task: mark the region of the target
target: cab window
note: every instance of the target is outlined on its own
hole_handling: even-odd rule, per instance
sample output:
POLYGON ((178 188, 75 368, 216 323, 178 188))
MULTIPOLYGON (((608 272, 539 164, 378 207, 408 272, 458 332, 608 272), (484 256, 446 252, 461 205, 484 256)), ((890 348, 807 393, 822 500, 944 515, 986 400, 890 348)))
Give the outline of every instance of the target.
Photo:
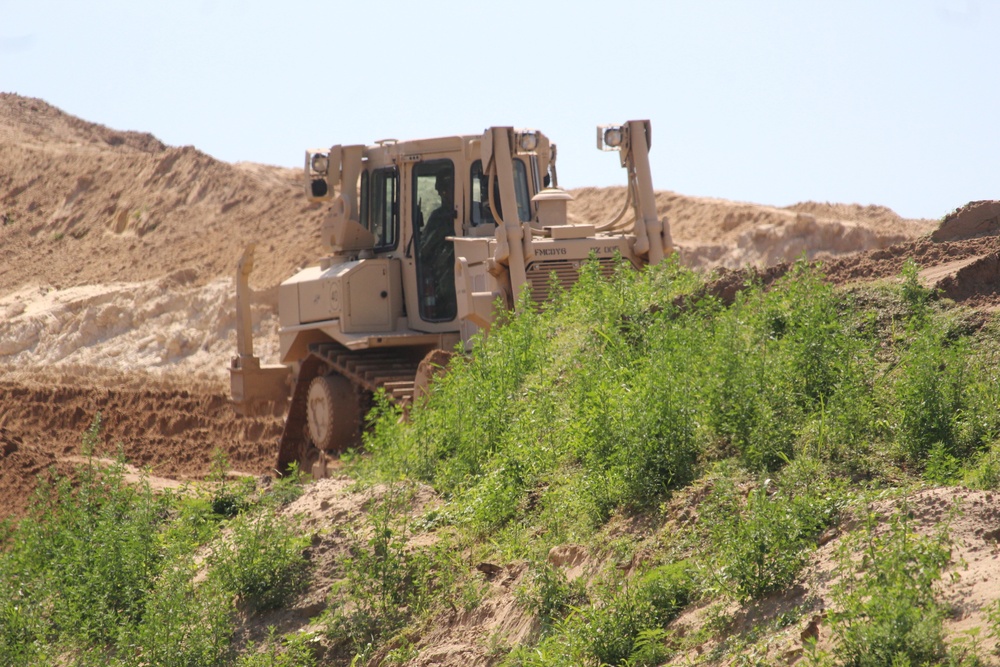
POLYGON ((373 235, 375 239, 374 247, 376 251, 396 248, 398 229, 397 173, 394 167, 362 173, 360 200, 360 221, 373 235))
MULTIPOLYGON (((497 223, 497 219, 503 217, 498 187, 498 177, 493 178, 493 197, 497 210, 498 215, 494 216, 491 209, 486 176, 483 172, 481 160, 477 160, 473 164, 471 170, 472 201, 471 214, 471 222, 474 227, 483 224, 497 223)), ((513 164, 515 193, 517 201, 519 221, 526 222, 531 220, 530 195, 526 166, 521 159, 514 159, 513 164)))
POLYGON ((456 318, 457 308, 454 270, 455 264, 454 242, 448 239, 456 234, 455 170, 451 160, 440 159, 421 162, 413 167, 413 221, 417 260, 416 264, 419 289, 419 310, 421 319, 432 322, 448 321, 456 318))

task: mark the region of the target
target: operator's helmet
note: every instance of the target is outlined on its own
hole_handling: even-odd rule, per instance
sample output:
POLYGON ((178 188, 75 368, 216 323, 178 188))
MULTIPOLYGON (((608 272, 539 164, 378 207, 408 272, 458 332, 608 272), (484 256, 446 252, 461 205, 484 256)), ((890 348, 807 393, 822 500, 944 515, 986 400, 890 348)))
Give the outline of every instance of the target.
POLYGON ((453 191, 453 177, 450 171, 444 171, 437 174, 435 184, 435 188, 437 192, 441 193, 445 191, 453 191))

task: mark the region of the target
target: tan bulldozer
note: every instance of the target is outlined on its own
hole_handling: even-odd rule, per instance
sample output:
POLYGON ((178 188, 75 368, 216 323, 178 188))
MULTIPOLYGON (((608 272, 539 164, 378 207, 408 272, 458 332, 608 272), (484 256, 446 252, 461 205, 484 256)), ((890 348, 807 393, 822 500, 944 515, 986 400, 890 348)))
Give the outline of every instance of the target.
POLYGON ((238 351, 230 365, 232 398, 237 410, 262 401, 287 402, 287 415, 276 461, 280 473, 294 462, 315 477, 325 476, 331 457, 360 443, 364 416, 377 390, 403 405, 412 402, 436 354, 469 345, 476 332, 489 330, 500 309, 515 309, 526 297, 539 303, 547 300, 554 281, 567 288, 576 282, 581 264, 593 259, 609 276, 623 262, 637 269, 660 261, 673 251, 668 223, 657 216, 648 157, 651 141, 650 122, 641 120, 597 128, 598 149, 618 152, 628 176, 628 196, 620 213, 612 220, 570 225, 566 209, 571 196, 558 187, 555 146, 542 132, 492 126, 482 134, 407 141, 390 140, 307 151, 305 167, 307 197, 331 205, 321 228, 322 258, 284 281, 279 287, 280 365, 262 365, 253 352, 248 279, 253 265, 253 245, 244 254, 237 273, 238 351))

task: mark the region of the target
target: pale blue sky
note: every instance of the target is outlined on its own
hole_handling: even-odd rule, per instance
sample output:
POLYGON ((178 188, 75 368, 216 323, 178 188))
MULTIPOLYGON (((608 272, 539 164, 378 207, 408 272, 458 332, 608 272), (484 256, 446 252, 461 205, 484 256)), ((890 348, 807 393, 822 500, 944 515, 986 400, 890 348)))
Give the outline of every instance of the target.
POLYGON ((539 128, 559 145, 559 180, 564 187, 623 183, 616 157, 596 150, 595 125, 645 117, 653 122, 652 166, 656 189, 782 206, 805 200, 887 205, 907 217, 938 217, 971 200, 1000 198, 1000 0, 710 0, 574 2, 441 2, 261 0, 0 0, 0 90, 43 99, 74 115, 118 129, 149 131, 170 145, 192 145, 220 159, 298 166, 307 147, 481 132, 489 124, 539 128))

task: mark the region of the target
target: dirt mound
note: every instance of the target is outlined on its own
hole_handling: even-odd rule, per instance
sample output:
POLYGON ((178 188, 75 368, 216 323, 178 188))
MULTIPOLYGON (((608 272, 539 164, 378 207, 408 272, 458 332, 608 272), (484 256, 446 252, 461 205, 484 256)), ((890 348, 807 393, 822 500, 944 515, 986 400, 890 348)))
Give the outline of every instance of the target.
MULTIPOLYGON (((766 267, 804 257, 811 260, 836 257, 873 249, 881 249, 925 235, 935 229, 937 221, 922 219, 903 219, 886 207, 837 204, 802 203, 786 208, 780 208, 714 199, 690 197, 662 191, 656 194, 657 207, 660 215, 669 221, 673 238, 685 265, 697 268, 742 268, 747 266, 766 267)), ((625 188, 582 188, 571 192, 575 199, 570 206, 570 214, 578 221, 604 222, 612 219, 625 203, 625 188)))
POLYGON ((996 235, 1000 232, 1000 202, 994 201, 974 201, 945 216, 940 226, 932 233, 932 239, 939 242, 946 241, 956 241, 996 235))
MULTIPOLYGON (((227 366, 235 340, 233 272, 245 242, 259 242, 253 284, 265 290, 254 312, 257 353, 267 362, 276 361, 277 324, 273 287, 297 268, 314 260, 324 209, 303 197, 299 171, 262 165, 222 163, 192 147, 168 147, 149 134, 118 131, 71 116, 40 100, 0 93, 0 242, 5 250, 0 270, 0 364, 5 408, 0 421, 15 436, 61 456, 72 450, 97 409, 105 410, 108 443, 121 441, 134 461, 181 474, 198 474, 216 446, 229 451, 235 464, 248 448, 244 466, 249 472, 268 469, 280 419, 266 423, 237 421, 225 403, 227 366), (48 433, 43 444, 33 432, 48 433)), ((937 222, 903 219, 885 207, 803 202, 785 209, 663 192, 655 194, 660 215, 667 218, 685 264, 707 268, 781 265, 801 257, 828 259, 833 280, 896 275, 907 256, 928 267, 975 256, 963 269, 937 278, 950 294, 971 300, 997 291, 987 284, 996 272, 993 238, 939 244, 926 237, 937 222)), ((572 218, 598 223, 612 219, 626 202, 624 187, 573 189, 572 218)), ((976 202, 941 229, 966 229, 969 216, 990 217, 990 202, 976 202)), ((779 269, 763 269, 767 275, 781 275, 779 269)))
MULTIPOLYGON (((913 241, 896 244, 885 248, 853 253, 845 257, 821 259, 822 271, 829 282, 840 285, 899 277, 906 262, 912 260, 918 267, 920 280, 926 287, 937 290, 943 296, 970 307, 990 311, 1000 307, 1000 236, 986 236, 948 242, 935 242, 929 235, 913 241)), ((751 278, 766 286, 783 276, 791 267, 791 262, 781 262, 763 268, 721 269, 708 287, 709 292, 729 304, 751 278)))
POLYGON ((273 285, 313 258, 312 246, 318 241, 321 207, 310 204, 302 194, 298 171, 274 167, 222 163, 190 147, 166 147, 147 135, 116 132, 69 116, 40 101, 6 95, 0 97, 0 239, 6 253, 0 271, 0 294, 30 283, 67 286, 156 279, 182 269, 195 269, 199 284, 232 274, 242 248, 250 240, 260 241, 254 284, 273 285))
POLYGON ((990 308, 1000 305, 1000 237, 991 236, 961 241, 935 242, 929 238, 913 242, 900 244, 881 250, 867 252, 829 262, 823 267, 828 279, 837 284, 888 278, 898 276, 907 260, 913 260, 922 270, 920 275, 926 285, 940 290, 944 296, 971 306, 990 308))
POLYGON ((102 125, 85 121, 64 112, 39 99, 27 98, 12 93, 0 93, 0 135, 15 138, 17 133, 45 142, 56 136, 69 143, 106 145, 112 147, 122 146, 147 153, 165 152, 168 148, 151 134, 135 132, 113 130, 102 125))

